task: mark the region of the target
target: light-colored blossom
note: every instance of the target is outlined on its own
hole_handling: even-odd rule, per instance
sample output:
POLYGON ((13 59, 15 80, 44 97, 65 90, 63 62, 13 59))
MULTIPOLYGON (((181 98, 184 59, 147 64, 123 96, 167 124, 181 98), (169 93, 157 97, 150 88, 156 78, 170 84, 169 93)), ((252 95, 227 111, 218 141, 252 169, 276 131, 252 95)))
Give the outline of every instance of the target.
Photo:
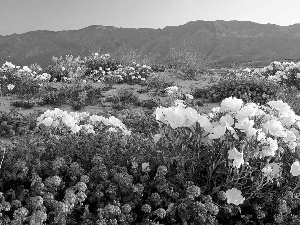
POLYGON ((271 163, 267 165, 262 169, 262 171, 264 174, 264 176, 266 176, 268 180, 269 181, 276 177, 279 177, 280 176, 281 168, 281 164, 277 163, 271 163))
POLYGON ((157 143, 159 139, 160 139, 162 135, 160 134, 155 134, 153 137, 154 142, 157 143))
POLYGON ((229 114, 226 115, 221 117, 219 121, 220 125, 225 126, 226 126, 226 122, 228 126, 230 126, 234 125, 234 121, 233 117, 229 114))
POLYGON ((52 117, 48 117, 46 118, 41 122, 46 126, 51 126, 53 122, 53 118, 52 117))
POLYGON ((243 156, 243 152, 239 152, 236 148, 234 148, 228 151, 228 159, 233 159, 234 161, 233 160, 233 164, 236 168, 240 168, 240 167, 244 162, 243 156))
POLYGON ((250 128, 253 127, 254 124, 254 120, 250 120, 247 118, 245 118, 239 121, 239 122, 235 124, 235 128, 239 129, 245 132, 250 128))
POLYGON ((225 194, 227 198, 227 204, 231 204, 231 203, 235 205, 239 205, 243 203, 245 199, 242 195, 241 191, 236 189, 237 188, 233 188, 231 189, 226 191, 225 194))
POLYGON ((10 84, 8 84, 7 87, 9 91, 13 90, 15 86, 16 85, 10 84))
POLYGON ((239 111, 241 108, 243 104, 243 100, 239 99, 238 99, 235 97, 231 97, 224 99, 221 103, 220 112, 223 112, 228 110, 229 111, 234 112, 234 113, 239 111))
POLYGON ((274 136, 279 137, 284 137, 286 136, 286 132, 284 131, 284 127, 282 125, 280 121, 276 120, 272 119, 274 120, 270 120, 262 124, 262 126, 266 132, 267 133, 268 133, 274 136))
POLYGON ((269 137, 269 138, 261 140, 261 142, 265 145, 263 146, 262 147, 262 156, 275 156, 275 154, 278 148, 277 141, 276 139, 273 139, 269 137))
POLYGON ((215 126, 209 131, 210 133, 208 136, 209 139, 218 139, 222 137, 222 135, 223 137, 226 131, 226 126, 218 125, 216 126, 215 126))
POLYGON ((147 162, 148 163, 144 163, 146 162, 142 163, 142 171, 145 172, 149 172, 150 170, 149 163, 147 162))
POLYGON ((255 116, 257 114, 258 110, 258 106, 254 103, 248 103, 248 104, 242 107, 237 113, 235 117, 236 119, 241 120, 245 118, 255 116))
POLYGON ((299 176, 300 174, 300 166, 299 161, 295 161, 292 165, 290 171, 290 173, 294 176, 299 176))
POLYGON ((189 94, 185 94, 187 98, 192 100, 193 99, 193 95, 189 94))
POLYGON ((285 104, 282 100, 279 100, 275 101, 270 101, 266 104, 268 105, 272 108, 273 108, 279 111, 279 113, 285 115, 283 114, 287 114, 291 111, 291 107, 286 103, 285 104))

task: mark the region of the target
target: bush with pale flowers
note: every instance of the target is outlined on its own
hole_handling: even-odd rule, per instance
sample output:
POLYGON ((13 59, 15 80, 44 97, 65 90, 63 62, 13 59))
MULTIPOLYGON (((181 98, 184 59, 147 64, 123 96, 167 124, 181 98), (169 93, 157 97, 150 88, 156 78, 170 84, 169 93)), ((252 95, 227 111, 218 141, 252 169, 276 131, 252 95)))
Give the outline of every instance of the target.
POLYGON ((80 113, 76 112, 71 112, 69 113, 58 108, 52 110, 47 110, 37 118, 37 126, 43 124, 48 127, 52 127, 61 129, 64 128, 69 128, 72 133, 77 133, 81 130, 83 130, 87 133, 95 134, 94 126, 95 128, 100 121, 107 126, 112 126, 117 127, 122 130, 125 135, 130 135, 130 131, 126 128, 122 121, 117 118, 113 116, 109 117, 108 119, 102 116, 92 115, 91 116, 85 112, 80 113))
POLYGON ((300 174, 299 160, 300 138, 300 116, 296 115, 289 105, 281 101, 270 101, 265 105, 258 105, 254 103, 245 103, 240 99, 230 97, 223 100, 218 108, 213 109, 211 113, 204 115, 198 114, 195 110, 193 114, 189 113, 190 109, 181 106, 166 108, 157 108, 155 112, 156 119, 162 123, 172 127, 172 129, 183 129, 190 133, 188 141, 200 140, 205 150, 194 154, 201 155, 209 155, 206 161, 202 161, 201 167, 197 166, 197 157, 193 156, 193 161, 181 156, 180 149, 187 149, 183 152, 196 151, 188 148, 187 142, 179 141, 176 130, 164 129, 159 138, 166 142, 177 143, 173 147, 173 153, 172 158, 179 160, 183 165, 183 171, 186 166, 189 168, 199 168, 191 174, 192 179, 202 174, 204 169, 211 171, 205 177, 201 176, 199 182, 212 192, 216 187, 216 182, 219 189, 232 187, 235 193, 228 191, 228 203, 239 204, 250 201, 260 196, 268 190, 274 190, 274 184, 281 187, 292 180, 300 174))

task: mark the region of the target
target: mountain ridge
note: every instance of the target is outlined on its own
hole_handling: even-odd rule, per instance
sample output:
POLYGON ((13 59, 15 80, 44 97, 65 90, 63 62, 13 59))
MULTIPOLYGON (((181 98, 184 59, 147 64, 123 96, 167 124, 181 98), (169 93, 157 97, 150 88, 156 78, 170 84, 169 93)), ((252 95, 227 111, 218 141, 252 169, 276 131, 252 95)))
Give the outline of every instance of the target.
POLYGON ((157 57, 162 57, 166 56, 172 47, 191 49, 196 53, 217 63, 230 62, 260 61, 269 60, 300 59, 300 24, 295 24, 287 26, 281 26, 274 24, 261 24, 249 21, 225 21, 221 20, 213 21, 207 21, 199 20, 197 21, 191 21, 185 24, 177 26, 168 26, 156 29, 152 28, 126 28, 110 26, 93 25, 77 30, 72 30, 54 31, 44 30, 30 31, 22 34, 0 35, 0 64, 9 61, 17 65, 28 65, 37 63, 43 67, 51 63, 52 56, 79 55, 84 56, 96 51, 100 48, 103 53, 112 53, 117 52, 125 48, 131 50, 136 50, 143 54, 150 53, 157 57))

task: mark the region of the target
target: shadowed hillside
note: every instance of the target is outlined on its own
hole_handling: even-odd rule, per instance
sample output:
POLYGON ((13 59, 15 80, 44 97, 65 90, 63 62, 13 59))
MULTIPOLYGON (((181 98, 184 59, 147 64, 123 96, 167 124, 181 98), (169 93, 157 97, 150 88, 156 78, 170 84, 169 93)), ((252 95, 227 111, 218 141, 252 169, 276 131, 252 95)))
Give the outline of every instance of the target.
POLYGON ((157 57, 162 57, 166 55, 172 47, 192 49, 199 54, 216 62, 236 62, 274 60, 291 59, 300 59, 300 24, 288 26, 281 26, 270 24, 260 24, 251 22, 239 21, 193 21, 180 26, 166 27, 162 29, 136 28, 118 28, 110 26, 100 26, 94 25, 79 30, 61 31, 56 32, 52 31, 33 31, 22 34, 16 34, 4 36, 0 36, 0 63, 10 61, 18 65, 28 65, 37 63, 43 67, 51 63, 52 56, 77 55, 83 56, 99 49, 103 52, 108 52, 113 53, 125 49, 134 49, 141 53, 146 54, 150 53, 157 57))

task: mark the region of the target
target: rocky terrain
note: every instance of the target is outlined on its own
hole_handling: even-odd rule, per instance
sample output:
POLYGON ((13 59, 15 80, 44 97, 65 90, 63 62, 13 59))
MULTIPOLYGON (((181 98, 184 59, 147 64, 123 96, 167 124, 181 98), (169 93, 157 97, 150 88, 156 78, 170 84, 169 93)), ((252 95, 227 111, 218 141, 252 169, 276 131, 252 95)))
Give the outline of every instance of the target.
POLYGON ((21 34, 16 34, 0 36, 0 64, 9 61, 19 65, 29 65, 37 62, 42 67, 51 63, 52 56, 71 55, 86 55, 94 51, 98 51, 114 53, 125 49, 130 50, 135 50, 143 54, 151 53, 154 57, 163 57, 167 55, 171 48, 179 48, 191 49, 200 55, 205 59, 210 59, 212 63, 219 64, 224 64, 234 62, 244 63, 249 61, 254 62, 281 60, 292 60, 297 61, 300 57, 300 24, 296 24, 289 26, 280 26, 272 24, 261 24, 245 21, 194 21, 178 26, 169 26, 162 29, 136 28, 120 28, 109 26, 93 25, 79 30, 59 31, 47 31, 45 30, 33 31, 21 34))

